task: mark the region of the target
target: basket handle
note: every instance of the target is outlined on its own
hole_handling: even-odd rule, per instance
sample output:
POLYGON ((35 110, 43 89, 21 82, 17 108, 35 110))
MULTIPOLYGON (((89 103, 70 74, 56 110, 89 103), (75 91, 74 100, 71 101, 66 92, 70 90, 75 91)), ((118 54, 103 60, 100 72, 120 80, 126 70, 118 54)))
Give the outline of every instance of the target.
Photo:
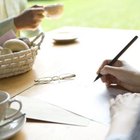
POLYGON ((35 47, 34 46, 38 46, 39 49, 40 49, 40 45, 41 45, 41 43, 43 42, 43 39, 44 39, 45 35, 42 31, 40 34, 35 37, 30 43, 31 43, 31 46, 35 47), (35 43, 38 40, 40 41, 38 43, 35 43), (40 39, 40 40, 39 39, 40 39))

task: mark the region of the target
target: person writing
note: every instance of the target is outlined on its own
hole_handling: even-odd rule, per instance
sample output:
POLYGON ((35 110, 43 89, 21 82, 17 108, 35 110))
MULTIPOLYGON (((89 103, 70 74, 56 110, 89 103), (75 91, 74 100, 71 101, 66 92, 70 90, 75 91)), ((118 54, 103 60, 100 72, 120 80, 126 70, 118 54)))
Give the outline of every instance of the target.
POLYGON ((105 60, 102 64, 101 66, 97 72, 99 75, 99 73, 103 75, 101 78, 102 82, 103 82, 108 86, 119 86, 129 91, 134 92, 138 92, 139 94, 140 90, 140 71, 137 70, 124 61, 119 61, 119 60, 112 66, 106 65, 112 60, 105 60))
POLYGON ((128 91, 128 93, 121 95, 117 95, 115 99, 111 99, 110 104, 111 122, 108 134, 106 140, 138 140, 140 137, 139 131, 140 131, 140 83, 140 71, 137 70, 128 64, 124 61, 116 61, 113 66, 106 65, 109 64, 111 60, 105 60, 102 64, 97 72, 98 74, 102 74, 101 80, 108 86, 106 87, 115 86, 119 86, 124 89, 128 91))

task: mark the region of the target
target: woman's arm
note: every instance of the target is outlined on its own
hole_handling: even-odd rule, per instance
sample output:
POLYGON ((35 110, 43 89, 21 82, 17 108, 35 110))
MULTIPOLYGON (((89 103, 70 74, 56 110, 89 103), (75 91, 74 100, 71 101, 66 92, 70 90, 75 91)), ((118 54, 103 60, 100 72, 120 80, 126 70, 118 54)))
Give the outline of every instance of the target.
POLYGON ((140 94, 132 93, 128 93, 123 95, 119 95, 114 99, 112 99, 110 103, 111 121, 110 128, 108 133, 107 138, 106 140, 136 140, 131 138, 135 137, 134 136, 135 132, 137 132, 139 131, 137 127, 137 121, 140 115, 139 116, 140 100, 140 94))

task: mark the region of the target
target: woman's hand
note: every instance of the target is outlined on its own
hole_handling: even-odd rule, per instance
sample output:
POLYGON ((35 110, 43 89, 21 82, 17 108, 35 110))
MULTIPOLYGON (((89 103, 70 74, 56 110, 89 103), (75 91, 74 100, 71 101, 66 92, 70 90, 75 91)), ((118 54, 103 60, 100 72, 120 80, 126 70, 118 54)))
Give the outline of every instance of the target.
POLYGON ((17 29, 18 30, 26 29, 29 30, 33 30, 37 28, 44 17, 45 12, 44 7, 40 6, 34 6, 22 12, 21 14, 14 18, 14 22, 17 29))
POLYGON ((110 60, 105 60, 102 64, 97 72, 98 75, 99 73, 103 75, 101 78, 102 82, 106 83, 107 86, 110 86, 115 85, 120 86, 132 92, 140 92, 140 72, 133 68, 125 62, 123 61, 119 61, 119 60, 112 66, 106 65, 109 64, 110 60))

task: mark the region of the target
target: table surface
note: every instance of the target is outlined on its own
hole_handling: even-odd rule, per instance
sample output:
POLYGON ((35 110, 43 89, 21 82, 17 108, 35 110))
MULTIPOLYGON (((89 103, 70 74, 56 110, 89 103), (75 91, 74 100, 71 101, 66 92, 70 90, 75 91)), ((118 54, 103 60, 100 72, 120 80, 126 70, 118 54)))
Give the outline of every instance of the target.
MULTIPOLYGON (((34 84, 34 79, 48 75, 56 75, 62 74, 66 72, 74 72, 80 76, 86 81, 88 79, 94 80, 96 76, 96 71, 100 65, 103 60, 107 58, 113 58, 135 35, 139 35, 140 32, 136 30, 126 30, 106 29, 102 29, 82 27, 65 27, 60 29, 59 29, 46 33, 45 38, 42 44, 37 56, 34 64, 32 70, 26 73, 16 76, 8 78, 2 79, 0 81, 0 89, 8 92, 13 96, 20 94, 24 96, 31 97, 38 96, 39 92, 37 92, 33 89, 29 92, 23 91, 34 84), (69 44, 56 44, 53 40, 53 36, 58 32, 71 32, 77 36, 77 41, 69 44), (94 74, 87 77, 86 73, 92 73, 94 74)), ((22 130, 9 140, 39 140, 37 139, 44 140, 63 140, 67 139, 68 140, 91 140, 95 139, 99 140, 103 140, 108 130, 108 126, 92 121, 91 121, 89 125, 85 127, 65 125, 53 123, 45 123, 33 121, 27 121, 22 130)), ((138 56, 140 41, 138 41, 120 58, 130 62, 132 65, 136 66, 140 65, 137 60, 138 56)), ((45 90, 39 87, 38 91, 45 90)))

